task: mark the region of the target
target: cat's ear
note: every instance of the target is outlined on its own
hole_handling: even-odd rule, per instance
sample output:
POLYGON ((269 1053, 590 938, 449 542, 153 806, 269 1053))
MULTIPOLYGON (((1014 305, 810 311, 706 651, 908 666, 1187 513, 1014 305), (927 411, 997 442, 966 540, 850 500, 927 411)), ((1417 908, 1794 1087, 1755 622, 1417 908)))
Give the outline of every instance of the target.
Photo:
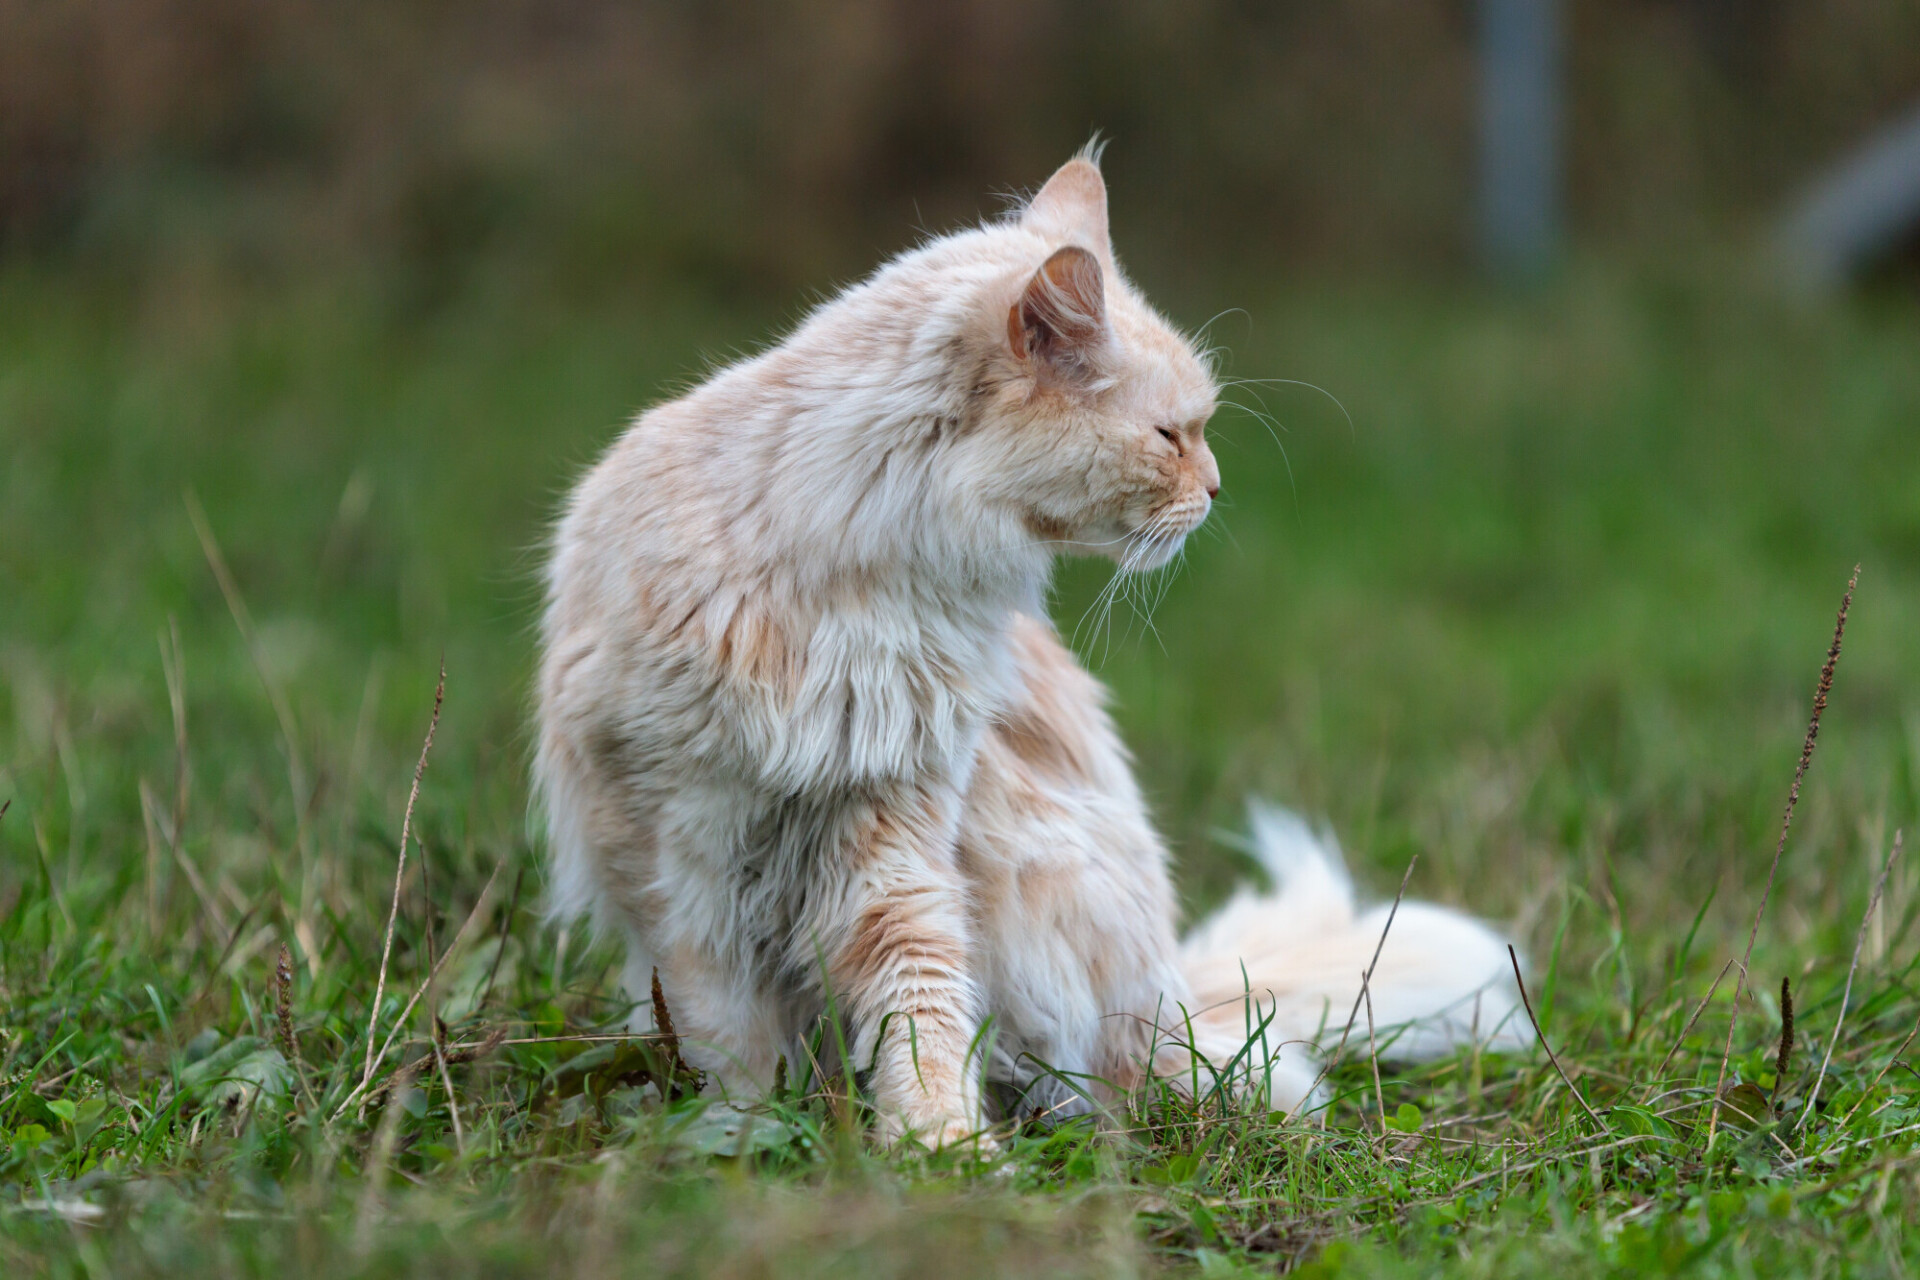
POLYGON ((1008 341, 1014 355, 1040 374, 1084 386, 1100 378, 1098 356, 1108 342, 1102 263, 1090 250, 1070 245, 1053 253, 1032 276, 1008 314, 1008 341))
POLYGON ((1052 176, 1030 203, 1022 216, 1023 224, 1059 240, 1085 244, 1105 259, 1111 257, 1106 187, 1093 151, 1085 151, 1071 159, 1052 176))

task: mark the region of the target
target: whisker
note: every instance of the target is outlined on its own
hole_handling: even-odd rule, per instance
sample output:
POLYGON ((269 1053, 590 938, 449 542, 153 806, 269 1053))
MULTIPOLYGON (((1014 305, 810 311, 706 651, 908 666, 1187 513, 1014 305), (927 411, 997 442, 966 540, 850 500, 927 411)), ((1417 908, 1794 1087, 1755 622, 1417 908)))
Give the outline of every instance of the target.
MULTIPOLYGON (((1081 632, 1089 617, 1099 612, 1116 585, 1123 571, 1117 567, 1114 574, 1103 584, 1100 591, 1078 620, 1069 641, 1070 646, 1078 649, 1081 632)), ((1089 644, 1099 636, 1101 624, 1097 620, 1089 637, 1089 644)))
MULTIPOLYGON (((1122 590, 1118 598, 1125 600, 1136 619, 1142 617, 1141 604, 1134 599, 1135 590, 1142 591, 1144 600, 1145 579, 1148 575, 1145 567, 1152 557, 1169 520, 1168 513, 1162 512, 1150 518, 1137 532, 1136 544, 1129 552, 1123 564, 1122 590)), ((1124 639, 1131 639, 1132 631, 1130 626, 1124 639)), ((1109 628, 1108 639, 1111 644, 1112 632, 1109 628)))
POLYGON ((1143 607, 1139 612, 1144 628, 1151 633, 1164 654, 1169 653, 1164 638, 1158 630, 1154 617, 1172 582, 1178 558, 1155 572, 1150 581, 1143 584, 1143 607))
POLYGON ((1193 509, 1175 506, 1152 513, 1136 528, 1103 543, 1075 541, 1070 545, 1085 547, 1120 544, 1115 569, 1076 621, 1068 643, 1083 654, 1099 649, 1096 666, 1105 665, 1116 641, 1129 642, 1134 634, 1132 622, 1116 637, 1115 610, 1123 600, 1143 632, 1150 632, 1164 653, 1170 651, 1154 620, 1186 559, 1186 539, 1193 530, 1186 526, 1193 509))
POLYGON ((1070 644, 1077 648, 1081 630, 1090 615, 1099 614, 1089 638, 1088 647, 1096 640, 1105 640, 1100 665, 1104 664, 1111 647, 1111 622, 1112 610, 1120 592, 1124 590, 1132 567, 1141 551, 1140 540, 1141 530, 1132 530, 1115 540, 1125 546, 1114 571, 1076 625, 1070 644))
POLYGON ((1281 454, 1289 480, 1290 489, 1297 505, 1298 499, 1297 483, 1291 464, 1291 459, 1279 434, 1279 423, 1269 415, 1236 401, 1227 400, 1222 403, 1227 407, 1238 409, 1261 421, 1266 428, 1281 454))
POLYGON ((1165 641, 1153 619, 1165 598, 1184 555, 1184 536, 1178 532, 1174 512, 1162 512, 1148 523, 1151 544, 1156 549, 1165 542, 1175 542, 1176 554, 1171 561, 1140 575, 1139 600, 1130 602, 1144 629, 1151 632, 1164 654, 1168 652, 1165 641))
MULTIPOLYGON (((1113 638, 1111 615, 1113 606, 1123 601, 1127 604, 1130 612, 1137 616, 1138 608, 1133 598, 1143 566, 1150 557, 1154 540, 1151 521, 1138 532, 1135 544, 1130 550, 1122 566, 1121 589, 1109 605, 1108 643, 1110 648, 1113 638)), ((1131 625, 1121 638, 1123 642, 1132 639, 1131 625)))
POLYGON ((1222 381, 1221 386, 1284 385, 1297 386, 1312 390, 1324 396, 1331 401, 1339 408, 1346 420, 1351 434, 1356 432, 1354 420, 1344 404, 1339 398, 1325 388, 1313 383, 1302 380, 1281 378, 1243 378, 1222 381))
POLYGON ((1196 330, 1192 336, 1192 340, 1201 358, 1210 370, 1218 369, 1227 351, 1225 345, 1203 341, 1204 335, 1218 321, 1226 316, 1237 312, 1247 317, 1249 324, 1249 336, 1252 328, 1252 314, 1241 307, 1229 307, 1213 316, 1196 330))
POLYGON ((1045 546, 1078 547, 1104 547, 1124 543, 1131 534, 1122 534, 1119 538, 1097 541, 1089 541, 1078 539, 1044 539, 1030 545, 1045 546))

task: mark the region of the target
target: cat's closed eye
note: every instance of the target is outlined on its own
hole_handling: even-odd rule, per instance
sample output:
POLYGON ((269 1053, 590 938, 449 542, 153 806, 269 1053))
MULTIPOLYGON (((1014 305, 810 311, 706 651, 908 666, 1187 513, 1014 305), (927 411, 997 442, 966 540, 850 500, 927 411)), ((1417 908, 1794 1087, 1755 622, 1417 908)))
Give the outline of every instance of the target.
POLYGON ((1177 432, 1169 427, 1161 426, 1156 428, 1157 433, 1164 439, 1173 446, 1179 455, 1184 457, 1186 452, 1177 432))

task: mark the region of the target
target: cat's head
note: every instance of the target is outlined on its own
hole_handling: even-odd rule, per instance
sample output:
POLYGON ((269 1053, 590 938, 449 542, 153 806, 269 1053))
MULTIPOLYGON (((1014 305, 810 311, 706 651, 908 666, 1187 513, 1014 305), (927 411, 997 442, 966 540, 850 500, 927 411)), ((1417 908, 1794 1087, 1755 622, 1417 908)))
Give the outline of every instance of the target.
POLYGON ((1206 358, 1143 299, 1115 266, 1109 240, 1105 183, 1093 156, 1083 153, 1059 169, 1006 230, 1025 260, 990 301, 984 321, 989 327, 987 442, 998 472, 987 480, 997 497, 1015 507, 1034 539, 1062 550, 1108 555, 1127 570, 1154 569, 1174 558, 1186 536, 1204 521, 1220 486, 1219 471, 1203 431, 1218 401, 1215 381, 1206 358))

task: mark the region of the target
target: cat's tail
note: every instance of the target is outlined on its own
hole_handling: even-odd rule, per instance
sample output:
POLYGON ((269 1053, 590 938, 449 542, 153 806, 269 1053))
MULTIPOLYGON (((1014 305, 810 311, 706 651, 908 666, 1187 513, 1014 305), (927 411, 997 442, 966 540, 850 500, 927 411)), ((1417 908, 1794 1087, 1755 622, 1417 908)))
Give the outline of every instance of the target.
POLYGON ((1255 804, 1250 812, 1254 846, 1273 886, 1265 893, 1245 889, 1195 928, 1182 945, 1182 965, 1192 993, 1182 1027, 1202 1057, 1241 1082, 1264 1086, 1276 1108, 1292 1111, 1302 1104, 1323 1059, 1347 1036, 1347 1056, 1369 1052, 1369 1019, 1361 978, 1370 968, 1371 1040, 1383 1058, 1428 1059, 1474 1043, 1510 1051, 1532 1045, 1533 1029, 1520 1003, 1505 940, 1487 925, 1458 911, 1411 900, 1360 909, 1336 842, 1287 810, 1255 804))

